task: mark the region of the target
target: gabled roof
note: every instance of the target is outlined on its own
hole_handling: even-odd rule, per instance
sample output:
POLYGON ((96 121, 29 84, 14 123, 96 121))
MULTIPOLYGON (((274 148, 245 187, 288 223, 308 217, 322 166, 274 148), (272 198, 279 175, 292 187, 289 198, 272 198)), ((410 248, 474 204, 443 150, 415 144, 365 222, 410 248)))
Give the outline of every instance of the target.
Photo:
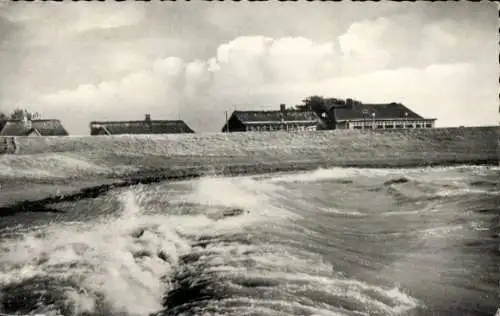
POLYGON ((31 120, 30 123, 32 124, 27 124, 22 120, 6 120, 0 121, 0 136, 26 136, 32 132, 41 136, 67 136, 68 133, 63 126, 59 120, 53 119, 45 119, 43 120, 31 120))
POLYGON ((285 111, 276 110, 274 111, 234 111, 232 115, 236 117, 244 124, 248 124, 260 122, 291 122, 291 121, 299 123, 302 122, 306 123, 309 122, 316 122, 317 118, 314 113, 309 111, 305 111, 293 110, 288 109, 285 111))
POLYGON ((166 134, 189 133, 195 133, 183 120, 151 120, 149 121, 143 120, 141 121, 97 121, 91 122, 91 135, 97 135, 100 131, 105 132, 101 134, 115 135, 122 134, 166 134))
POLYGON ((335 108, 335 116, 338 121, 363 119, 372 117, 372 113, 375 113, 375 119, 394 119, 398 118, 419 119, 424 119, 424 118, 400 103, 372 104, 368 104, 357 102, 353 102, 351 106, 339 108, 335 108))

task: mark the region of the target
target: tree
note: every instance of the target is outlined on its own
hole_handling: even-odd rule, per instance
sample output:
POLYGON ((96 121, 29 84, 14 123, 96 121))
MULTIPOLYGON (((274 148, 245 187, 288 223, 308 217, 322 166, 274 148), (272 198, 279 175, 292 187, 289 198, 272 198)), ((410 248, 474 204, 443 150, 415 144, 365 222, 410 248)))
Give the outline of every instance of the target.
POLYGON ((317 113, 327 112, 333 107, 344 107, 348 105, 349 102, 356 102, 350 99, 345 100, 336 98, 327 98, 317 95, 308 97, 303 100, 303 104, 295 106, 299 110, 309 111, 313 111, 317 113))
POLYGON ((25 116, 28 113, 26 112, 28 111, 17 108, 12 112, 12 114, 10 116, 11 119, 16 120, 22 120, 25 116))
POLYGON ((303 104, 295 106, 296 109, 304 111, 312 111, 318 116, 322 118, 322 124, 317 128, 324 129, 335 129, 336 125, 336 114, 335 110, 338 108, 342 108, 351 107, 352 105, 360 102, 349 98, 345 100, 336 98, 327 98, 317 95, 308 97, 303 100, 303 104))
POLYGON ((25 109, 16 108, 10 115, 6 115, 5 113, 0 112, 0 120, 5 120, 9 119, 16 120, 20 120, 24 119, 25 116, 30 120, 38 116, 37 112, 34 114, 29 111, 25 109))

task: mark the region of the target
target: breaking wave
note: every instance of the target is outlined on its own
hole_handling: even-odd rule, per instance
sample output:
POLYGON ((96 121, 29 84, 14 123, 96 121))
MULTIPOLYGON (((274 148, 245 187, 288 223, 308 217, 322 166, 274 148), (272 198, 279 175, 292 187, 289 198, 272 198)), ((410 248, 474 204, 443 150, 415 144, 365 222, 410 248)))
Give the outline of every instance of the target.
MULTIPOLYGON (((494 216, 498 213, 498 168, 461 166, 450 168, 383 169, 334 168, 307 172, 239 177, 204 177, 194 180, 113 188, 96 197, 49 203, 62 213, 28 222, 22 215, 14 215, 0 231, 0 313, 11 315, 152 315, 429 315, 436 311, 448 315, 476 312, 478 316, 495 310, 495 298, 482 296, 495 287, 494 259, 487 256, 492 244, 467 248, 464 240, 492 238, 494 216), (471 286, 469 275, 482 272, 483 283, 471 286), (454 292, 445 298, 443 285, 454 292), (421 282, 411 275, 423 275, 421 282), (456 257, 462 258, 463 262, 451 261, 456 257), (452 305, 461 300, 465 306, 452 305), (439 272, 427 271, 428 266, 439 272)), ((8 179, 67 179, 69 174, 106 175, 129 171, 124 167, 109 168, 105 165, 62 154, 48 154, 42 157, 0 156, 0 176, 4 187, 9 187, 8 179)))

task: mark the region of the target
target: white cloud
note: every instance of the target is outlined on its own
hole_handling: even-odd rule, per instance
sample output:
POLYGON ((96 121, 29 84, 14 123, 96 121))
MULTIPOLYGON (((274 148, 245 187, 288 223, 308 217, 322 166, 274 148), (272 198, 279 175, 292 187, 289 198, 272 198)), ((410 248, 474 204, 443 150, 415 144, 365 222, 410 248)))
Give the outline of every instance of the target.
MULTIPOLYGON (((91 82, 77 87, 25 98, 24 103, 37 105, 37 110, 47 116, 59 116, 75 133, 87 133, 87 121, 99 119, 129 119, 140 118, 147 112, 158 118, 184 118, 198 131, 218 131, 223 121, 223 113, 237 105, 242 109, 246 105, 268 105, 276 108, 279 103, 295 104, 308 95, 317 94, 340 97, 351 97, 368 102, 400 101, 425 116, 438 118, 438 126, 496 124, 497 120, 496 72, 487 70, 487 65, 495 65, 496 60, 488 60, 494 54, 488 34, 460 21, 444 20, 426 22, 417 14, 401 14, 352 23, 341 36, 329 41, 317 41, 301 36, 294 37, 240 36, 220 44, 211 57, 202 59, 186 59, 171 56, 163 58, 145 57, 129 46, 122 50, 101 51, 101 60, 108 60, 101 82, 91 82), (473 37, 464 39, 456 28, 473 37), (482 43, 485 50, 478 50, 482 43)), ((90 26, 97 28, 123 24, 129 15, 135 24, 143 14, 125 11, 110 20, 92 11, 92 18, 81 18, 90 26)), ((74 23, 76 29, 85 29, 86 25, 74 23)))
MULTIPOLYGON (((369 102, 401 101, 425 116, 438 118, 440 126, 494 123, 490 115, 496 115, 495 91, 486 85, 474 86, 475 81, 482 76, 472 64, 462 63, 432 65, 421 69, 408 67, 339 77, 334 59, 338 54, 330 43, 315 43, 303 38, 291 38, 275 39, 260 37, 241 37, 220 46, 216 57, 205 61, 198 60, 187 62, 175 57, 156 60, 148 69, 133 73, 117 81, 104 82, 94 85, 82 85, 76 89, 63 91, 41 97, 38 102, 47 112, 56 113, 61 108, 71 109, 70 113, 88 121, 92 119, 127 119, 140 118, 146 110, 157 117, 176 118, 180 107, 184 116, 195 123, 198 130, 218 130, 224 110, 230 110, 232 105, 257 102, 270 102, 264 105, 277 106, 280 102, 297 103, 306 96, 313 94, 342 97, 352 97, 369 102), (482 102, 475 103, 476 111, 470 112, 471 101, 474 97, 482 102), (206 120, 197 118, 214 118, 206 120)), ((85 134, 84 129, 78 131, 85 134)))
POLYGON ((346 63, 345 69, 349 72, 359 72, 382 69, 388 65, 392 57, 390 52, 385 45, 384 35, 388 33, 389 28, 394 27, 393 23, 385 18, 380 18, 375 21, 364 21, 353 23, 349 28, 347 32, 339 37, 339 43, 344 55, 344 63, 346 63))
POLYGON ((412 67, 423 67, 436 63, 445 63, 461 61, 468 61, 472 59, 480 59, 484 56, 477 56, 496 49, 492 45, 496 45, 495 38, 492 31, 489 35, 481 32, 467 20, 458 21, 447 19, 443 19, 432 21, 427 21, 419 15, 414 13, 407 13, 393 16, 355 22, 348 28, 347 32, 339 37, 339 43, 344 55, 343 63, 345 71, 351 73, 363 73, 387 68, 412 67), (478 51, 480 47, 484 49, 478 51))

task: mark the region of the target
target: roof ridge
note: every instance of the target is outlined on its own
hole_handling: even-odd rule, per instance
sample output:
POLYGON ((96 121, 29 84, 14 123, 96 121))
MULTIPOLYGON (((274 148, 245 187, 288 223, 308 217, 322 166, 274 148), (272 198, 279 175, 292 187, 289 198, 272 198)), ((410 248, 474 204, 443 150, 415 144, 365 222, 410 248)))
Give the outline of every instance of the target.
POLYGON ((149 121, 143 120, 124 120, 122 121, 92 121, 89 123, 132 123, 130 122, 137 123, 142 123, 159 122, 181 122, 185 123, 185 121, 183 120, 147 120, 149 121))
MULTIPOLYGON (((281 110, 280 109, 277 109, 273 110, 235 110, 232 112, 281 112, 281 110)), ((284 112, 313 112, 309 110, 304 110, 291 108, 287 108, 284 112)))

